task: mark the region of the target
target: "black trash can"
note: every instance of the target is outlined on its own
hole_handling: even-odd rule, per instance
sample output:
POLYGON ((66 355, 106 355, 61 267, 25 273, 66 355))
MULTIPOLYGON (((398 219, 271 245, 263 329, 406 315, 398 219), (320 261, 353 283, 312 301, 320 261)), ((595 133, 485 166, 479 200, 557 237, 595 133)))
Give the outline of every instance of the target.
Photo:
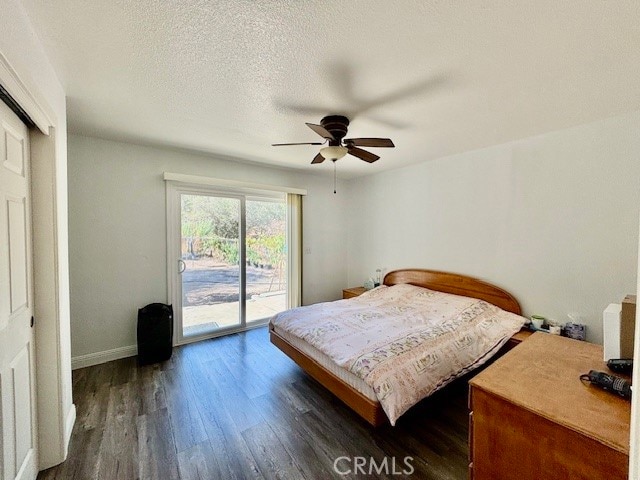
POLYGON ((137 336, 138 350, 138 361, 140 365, 155 363, 168 360, 171 356, 172 352, 173 322, 173 311, 172 306, 160 303, 152 303, 138 310, 137 336))

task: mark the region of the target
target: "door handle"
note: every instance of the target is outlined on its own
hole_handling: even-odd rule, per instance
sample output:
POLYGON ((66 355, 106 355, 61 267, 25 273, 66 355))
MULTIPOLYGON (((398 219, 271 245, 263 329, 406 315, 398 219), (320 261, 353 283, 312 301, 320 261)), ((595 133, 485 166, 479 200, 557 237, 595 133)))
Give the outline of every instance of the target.
POLYGON ((178 273, 181 274, 186 270, 186 263, 181 259, 179 259, 178 262, 178 273))

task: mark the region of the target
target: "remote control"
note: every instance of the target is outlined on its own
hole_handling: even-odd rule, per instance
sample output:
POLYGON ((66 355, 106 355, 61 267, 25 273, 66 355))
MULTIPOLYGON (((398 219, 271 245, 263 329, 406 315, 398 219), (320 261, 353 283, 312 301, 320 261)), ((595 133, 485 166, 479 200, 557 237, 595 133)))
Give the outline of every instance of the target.
POLYGON ((611 370, 617 373, 630 374, 632 373, 633 365, 633 359, 610 359, 607 363, 607 367, 611 370))

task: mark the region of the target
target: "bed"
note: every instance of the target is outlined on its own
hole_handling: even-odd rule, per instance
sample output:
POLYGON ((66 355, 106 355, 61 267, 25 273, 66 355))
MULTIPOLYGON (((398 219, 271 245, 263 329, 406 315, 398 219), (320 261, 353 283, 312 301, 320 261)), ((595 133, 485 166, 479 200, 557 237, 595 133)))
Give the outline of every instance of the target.
POLYGON ((383 285, 356 298, 301 307, 280 313, 270 320, 270 341, 291 358, 305 371, 371 424, 377 426, 390 421, 392 423, 414 403, 458 377, 479 366, 501 351, 511 348, 521 340, 522 334, 518 333, 524 322, 518 301, 505 290, 483 281, 459 274, 420 269, 406 269, 389 272, 384 278, 383 285), (449 360, 449 350, 437 350, 441 336, 456 342, 456 349, 478 357, 449 360), (424 366, 427 373, 419 378, 435 377, 434 384, 414 386, 413 370, 424 366), (406 366, 397 379, 391 365, 403 358, 406 366), (417 398, 402 401, 402 405, 396 405, 400 389, 417 398), (362 331, 349 332, 350 324, 361 324, 362 331), (413 359, 412 347, 426 349, 413 359), (469 323, 456 323, 450 320, 455 317, 457 322, 462 318, 473 318, 469 323), (444 365, 453 372, 440 371, 444 365), (389 352, 388 358, 378 358, 389 352), (466 328, 474 330, 467 335, 466 328), (404 350, 406 344, 414 345, 404 350))

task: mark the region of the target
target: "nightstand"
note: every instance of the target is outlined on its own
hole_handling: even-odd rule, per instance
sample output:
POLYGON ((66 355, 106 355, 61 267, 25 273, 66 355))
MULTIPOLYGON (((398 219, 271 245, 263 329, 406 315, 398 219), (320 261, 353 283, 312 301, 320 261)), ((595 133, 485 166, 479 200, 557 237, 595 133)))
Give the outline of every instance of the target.
MULTIPOLYGON (((510 350, 529 338, 533 333, 533 332, 523 327, 519 332, 512 336, 502 348, 500 351, 505 352, 510 350)), ((548 335, 550 334, 545 334, 548 335)))
POLYGON ((364 287, 350 287, 352 288, 343 289, 343 299, 346 299, 356 297, 367 291, 364 287))

